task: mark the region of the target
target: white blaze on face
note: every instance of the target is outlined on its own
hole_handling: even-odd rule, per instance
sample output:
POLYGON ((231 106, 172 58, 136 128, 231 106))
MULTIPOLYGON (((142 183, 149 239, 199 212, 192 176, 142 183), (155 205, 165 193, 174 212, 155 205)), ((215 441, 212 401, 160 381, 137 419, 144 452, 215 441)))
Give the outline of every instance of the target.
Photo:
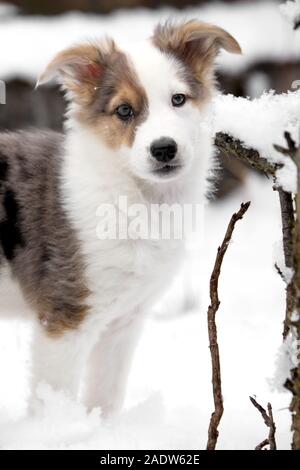
MULTIPOLYGON (((190 91, 188 84, 184 82, 181 64, 171 55, 164 54, 148 40, 127 48, 127 53, 142 86, 146 92, 148 103, 148 113, 146 118, 137 128, 134 142, 129 154, 130 166, 137 175, 147 179, 162 180, 161 176, 153 175, 153 170, 157 163, 150 153, 150 147, 153 142, 163 137, 171 138, 176 142, 178 150, 175 159, 183 170, 189 167, 194 157, 195 149, 197 143, 200 124, 200 112, 198 107, 187 99, 186 103, 180 107, 173 107, 172 102, 172 95, 177 94, 189 95, 190 91)), ((178 176, 180 171, 173 175, 178 176)))

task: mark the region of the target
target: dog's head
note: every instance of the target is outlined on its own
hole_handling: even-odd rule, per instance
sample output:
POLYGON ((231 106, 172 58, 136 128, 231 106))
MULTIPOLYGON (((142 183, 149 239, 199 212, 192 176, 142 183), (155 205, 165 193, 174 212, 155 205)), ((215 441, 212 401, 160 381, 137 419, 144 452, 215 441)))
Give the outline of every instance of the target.
POLYGON ((108 147, 115 150, 120 159, 120 165, 126 165, 135 176, 154 181, 167 181, 180 175, 192 162, 198 142, 201 115, 211 96, 214 84, 213 67, 215 58, 221 48, 234 53, 240 53, 240 46, 233 37, 221 28, 196 21, 191 21, 179 25, 169 22, 156 28, 150 40, 121 49, 111 39, 72 47, 59 53, 48 66, 40 78, 39 83, 44 83, 57 74, 71 101, 70 113, 77 122, 90 130, 108 147))

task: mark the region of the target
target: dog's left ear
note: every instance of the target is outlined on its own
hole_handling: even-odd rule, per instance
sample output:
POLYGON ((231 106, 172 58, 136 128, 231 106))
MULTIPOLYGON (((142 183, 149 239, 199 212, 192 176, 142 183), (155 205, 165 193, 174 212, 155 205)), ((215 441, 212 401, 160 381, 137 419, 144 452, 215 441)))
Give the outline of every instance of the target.
POLYGON ((113 41, 108 39, 102 43, 96 44, 86 44, 74 46, 62 51, 55 56, 38 79, 37 86, 45 83, 54 78, 71 94, 72 98, 81 103, 88 101, 95 92, 101 85, 101 81, 109 58, 115 49, 115 45, 113 41))
POLYGON ((228 32, 217 26, 193 20, 182 24, 177 25, 170 22, 157 26, 154 32, 153 41, 156 46, 164 52, 173 54, 192 69, 199 76, 204 72, 212 68, 215 59, 220 50, 224 49, 229 52, 239 54, 241 53, 241 49, 238 43, 228 32))

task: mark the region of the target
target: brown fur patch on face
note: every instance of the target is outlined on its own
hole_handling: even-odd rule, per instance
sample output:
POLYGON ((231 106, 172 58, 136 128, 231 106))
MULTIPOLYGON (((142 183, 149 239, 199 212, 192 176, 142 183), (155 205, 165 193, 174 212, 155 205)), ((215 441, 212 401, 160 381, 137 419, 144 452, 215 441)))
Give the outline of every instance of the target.
POLYGON ((136 128, 147 117, 147 97, 145 91, 140 83, 132 65, 126 55, 118 49, 112 40, 107 39, 98 43, 76 46, 59 53, 48 66, 40 78, 39 83, 44 83, 57 73, 63 86, 67 90, 72 101, 77 105, 71 108, 72 115, 83 125, 88 127, 110 147, 115 149, 122 145, 131 146, 134 139, 136 128), (132 118, 126 122, 119 119, 116 113, 116 108, 123 104, 131 105, 133 112, 132 118))
POLYGON ((54 77, 58 75, 58 80, 62 85, 70 94, 72 100, 77 104, 82 105, 90 103, 95 94, 96 88, 99 84, 99 82, 103 76, 104 71, 108 64, 109 58, 113 56, 116 50, 115 42, 108 38, 98 43, 89 43, 80 45, 76 45, 60 52, 54 58, 48 65, 45 70, 38 79, 38 85, 45 83, 54 77))
POLYGON ((83 125, 87 126, 107 144, 111 149, 116 149, 123 145, 130 147, 133 143, 137 127, 146 119, 148 112, 148 102, 145 90, 140 83, 132 65, 129 60, 123 52, 115 50, 109 61, 102 77, 99 81, 96 92, 91 103, 80 107, 76 112, 75 116, 83 125), (116 109, 123 104, 129 105, 133 109, 133 114, 131 118, 125 121, 121 120, 116 113, 116 109))
POLYGON ((236 40, 228 33, 224 30, 216 26, 193 20, 182 24, 176 25, 169 21, 156 27, 152 40, 155 46, 159 48, 162 52, 173 55, 192 72, 194 78, 202 85, 203 91, 203 95, 209 94, 214 84, 213 64, 216 57, 221 48, 233 53, 241 53, 240 47, 236 40))

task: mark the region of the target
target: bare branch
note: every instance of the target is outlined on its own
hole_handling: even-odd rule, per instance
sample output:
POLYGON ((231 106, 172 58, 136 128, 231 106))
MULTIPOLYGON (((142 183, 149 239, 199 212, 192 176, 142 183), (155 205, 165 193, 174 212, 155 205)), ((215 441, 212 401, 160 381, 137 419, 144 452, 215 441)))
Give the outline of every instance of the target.
POLYGON ((263 450, 265 446, 266 447, 268 444, 269 446, 269 441, 270 440, 266 439, 263 441, 255 447, 255 450, 263 450))
POLYGON ((286 140, 288 147, 289 151, 291 152, 295 152, 297 150, 296 143, 293 138, 292 138, 290 133, 286 131, 285 133, 284 131, 284 136, 286 140))
POLYGON ((269 429, 269 431, 268 438, 263 441, 258 445, 255 448, 255 450, 261 450, 267 445, 269 445, 270 449, 271 450, 275 450, 277 449, 275 436, 276 432, 276 426, 274 421, 272 407, 270 403, 268 403, 266 411, 254 398, 250 396, 250 400, 253 405, 260 413, 264 421, 264 422, 269 429))
POLYGON ((285 265, 291 269, 293 265, 293 240, 294 216, 294 212, 292 194, 285 191, 280 187, 276 188, 277 189, 279 196, 281 211, 282 227, 283 247, 284 251, 285 265))
MULTIPOLYGON (((294 265, 295 261, 294 256, 294 240, 296 224, 294 208, 292 194, 285 191, 278 186, 277 190, 279 194, 281 210, 283 245, 286 266, 294 269, 294 265)), ((283 338, 286 338, 290 330, 290 317, 295 308, 296 292, 294 282, 290 282, 287 287, 286 294, 286 308, 283 331, 283 338)), ((297 164, 297 158, 296 160, 297 150, 296 145, 289 132, 285 132, 284 135, 287 145, 287 149, 274 145, 275 149, 284 155, 290 157, 297 164)))
POLYGON ((285 283, 286 283, 286 279, 282 271, 277 263, 275 263, 274 266, 277 272, 283 281, 285 283))
POLYGON ((269 440, 270 450, 277 450, 276 440, 275 437, 276 431, 276 427, 273 416, 273 412, 272 408, 271 403, 268 403, 267 408, 268 406, 268 413, 270 421, 269 434, 268 438, 269 440))
POLYGON ((274 149, 285 156, 291 156, 291 152, 290 150, 283 147, 277 144, 274 144, 274 149))
MULTIPOLYGON (((294 161, 297 167, 297 192, 295 196, 295 202, 296 212, 293 242, 293 262, 294 274, 291 282, 289 286, 290 290, 290 302, 291 300, 290 311, 287 319, 289 322, 289 326, 292 326, 292 333, 299 342, 300 338, 300 257, 300 146, 294 154, 294 161), (292 314, 296 312, 298 315, 298 320, 292 322, 292 314)), ((290 410, 292 414, 292 427, 293 435, 292 450, 300 450, 300 362, 298 356, 298 364, 291 372, 293 386, 292 387, 293 398, 290 406, 290 410)))
POLYGON ((262 416, 265 423, 268 428, 269 426, 269 417, 266 410, 252 397, 250 396, 249 398, 251 402, 258 410, 262 416))
POLYGON ((210 280, 210 298, 211 302, 207 312, 208 325, 209 347, 210 347, 212 367, 212 378, 214 405, 214 411, 211 416, 208 432, 207 450, 215 450, 219 433, 218 431, 218 427, 224 411, 223 403, 221 377, 221 372, 219 350, 218 344, 217 329, 215 319, 220 303, 218 292, 218 284, 223 260, 233 233, 237 221, 242 219, 249 207, 250 202, 242 204, 238 212, 233 214, 230 221, 223 241, 218 250, 214 266, 210 280))

